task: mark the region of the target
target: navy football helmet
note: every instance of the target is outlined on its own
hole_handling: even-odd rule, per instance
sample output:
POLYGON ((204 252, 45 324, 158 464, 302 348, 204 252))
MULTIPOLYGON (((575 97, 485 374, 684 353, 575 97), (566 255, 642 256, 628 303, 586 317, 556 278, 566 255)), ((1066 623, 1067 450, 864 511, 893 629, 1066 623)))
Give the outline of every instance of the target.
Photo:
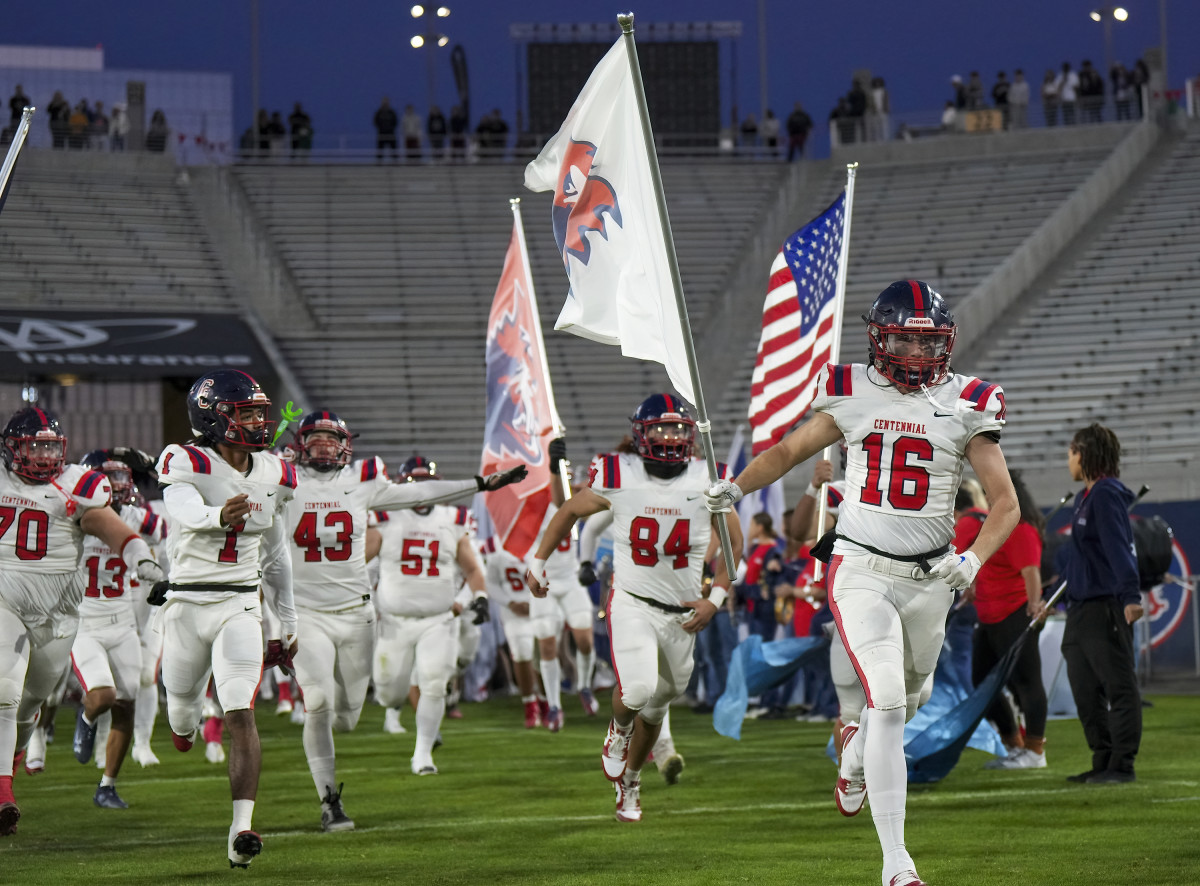
POLYGON ((696 430, 695 423, 684 401, 674 395, 663 393, 650 396, 639 405, 631 417, 633 441, 639 456, 645 460, 673 463, 682 463, 691 460, 696 430))
POLYGON ((97 449, 88 453, 80 460, 80 464, 102 473, 108 478, 111 486, 113 503, 123 505, 133 503, 135 488, 131 469, 127 463, 112 456, 109 449, 97 449))
POLYGON ((870 347, 870 364, 883 376, 895 384, 905 387, 916 388, 940 383, 947 374, 956 332, 955 321, 942 296, 924 282, 912 280, 894 282, 880 294, 863 318, 866 322, 870 347))
POLYGON ((352 456, 352 436, 345 422, 330 410, 318 410, 304 416, 297 431, 295 448, 298 454, 299 464, 324 472, 349 464, 352 456), (336 439, 332 440, 325 436, 313 437, 318 432, 334 435, 336 439))
POLYGON ((396 482, 401 483, 432 479, 441 479, 436 463, 418 454, 414 454, 402 464, 399 470, 396 482))
POLYGON ((266 449, 270 444, 276 422, 267 419, 271 402, 257 382, 244 371, 230 369, 217 369, 198 378, 189 392, 187 400, 189 421, 194 434, 213 445, 222 444, 253 450, 266 449), (243 417, 240 412, 248 409, 253 411, 251 416, 243 417))
POLYGON ((39 483, 54 481, 62 473, 65 463, 67 439, 55 414, 35 406, 28 406, 17 411, 11 416, 2 433, 3 443, 0 453, 5 463, 12 472, 26 479, 39 483))

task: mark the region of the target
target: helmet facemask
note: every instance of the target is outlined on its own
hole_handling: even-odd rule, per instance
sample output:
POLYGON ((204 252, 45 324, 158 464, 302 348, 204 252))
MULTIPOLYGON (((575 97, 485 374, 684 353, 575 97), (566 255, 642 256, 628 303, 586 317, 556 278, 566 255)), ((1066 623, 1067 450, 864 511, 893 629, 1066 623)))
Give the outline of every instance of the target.
POLYGON ((270 401, 264 396, 251 401, 217 402, 213 408, 223 429, 221 442, 227 445, 254 450, 265 449, 269 447, 276 422, 267 419, 268 410, 271 405, 270 401), (246 409, 252 413, 248 417, 245 413, 246 409))
POLYGON ((300 436, 298 443, 299 455, 299 464, 312 468, 320 472, 328 472, 350 463, 352 452, 351 438, 342 429, 335 426, 330 422, 331 427, 317 427, 305 430, 300 436))
POLYGON ((61 474, 65 463, 66 445, 66 437, 50 429, 44 429, 31 436, 9 437, 4 441, 11 454, 11 468, 13 472, 26 479, 39 483, 46 483, 54 480, 61 474))
POLYGON ((655 420, 637 421, 633 422, 633 437, 639 455, 646 460, 679 464, 691 460, 695 435, 695 424, 689 417, 667 414, 655 420))
POLYGON ((124 505, 134 502, 135 486, 130 468, 124 462, 117 460, 107 460, 102 463, 100 470, 108 478, 112 493, 112 503, 124 505))
POLYGON ((873 366, 880 374, 896 385, 914 389, 938 384, 946 377, 957 327, 935 327, 929 319, 913 318, 904 326, 889 326, 869 322, 868 328, 873 366))

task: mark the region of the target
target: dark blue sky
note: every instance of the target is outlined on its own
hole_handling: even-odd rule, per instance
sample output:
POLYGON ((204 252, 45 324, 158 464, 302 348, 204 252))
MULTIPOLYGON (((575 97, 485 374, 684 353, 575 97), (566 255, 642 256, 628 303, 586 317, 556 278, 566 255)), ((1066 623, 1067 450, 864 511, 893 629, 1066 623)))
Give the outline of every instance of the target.
MULTIPOLYGON (((887 79, 896 118, 913 111, 935 112, 949 95, 948 77, 978 68, 989 86, 998 70, 1022 67, 1035 84, 1045 69, 1088 58, 1101 65, 1104 58, 1103 28, 1088 18, 1092 0, 835 0, 767 0, 769 102, 781 114, 799 98, 817 119, 824 119, 856 69, 864 66, 887 79)), ((385 92, 399 106, 411 100, 424 113, 427 93, 425 55, 409 46, 415 27, 405 0, 260 0, 262 104, 288 113, 294 100, 303 101, 320 136, 370 132, 370 117, 385 92)), ((3 43, 29 45, 105 46, 107 67, 227 71, 235 75, 236 132, 248 124, 250 113, 250 0, 205 0, 185 3, 160 0, 40 0, 7 17, 3 43)), ((474 116, 498 106, 511 123, 516 106, 515 49, 507 28, 511 22, 610 22, 624 7, 545 0, 500 1, 446 0, 452 11, 443 28, 467 52, 474 116)), ((758 111, 757 4, 752 0, 637 0, 630 6, 640 21, 742 20, 745 32, 736 51, 740 112, 758 111)), ((1200 72, 1200 1, 1167 0, 1169 65, 1172 86, 1200 72)), ((1126 0, 1130 20, 1113 26, 1114 57, 1128 63, 1159 41, 1159 0, 1126 0)), ((447 49, 438 60, 438 101, 446 109, 454 102, 447 49)), ((723 62, 722 88, 728 91, 729 65, 723 62)))

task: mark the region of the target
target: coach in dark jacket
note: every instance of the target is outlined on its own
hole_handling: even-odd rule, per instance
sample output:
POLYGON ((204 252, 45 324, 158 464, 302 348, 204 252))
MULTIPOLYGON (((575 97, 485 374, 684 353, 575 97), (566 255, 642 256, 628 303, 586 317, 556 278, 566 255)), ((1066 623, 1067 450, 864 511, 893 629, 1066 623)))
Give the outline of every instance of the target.
POLYGON ((1119 478, 1120 445, 1115 433, 1098 423, 1076 432, 1069 449, 1068 464, 1073 480, 1086 482, 1085 488, 1077 495, 1064 572, 1068 609, 1062 649, 1079 718, 1092 754, 1092 768, 1067 780, 1095 784, 1125 783, 1135 780, 1134 763, 1142 732, 1141 700, 1136 677, 1132 624, 1142 616, 1139 577, 1128 510, 1136 498, 1119 478))

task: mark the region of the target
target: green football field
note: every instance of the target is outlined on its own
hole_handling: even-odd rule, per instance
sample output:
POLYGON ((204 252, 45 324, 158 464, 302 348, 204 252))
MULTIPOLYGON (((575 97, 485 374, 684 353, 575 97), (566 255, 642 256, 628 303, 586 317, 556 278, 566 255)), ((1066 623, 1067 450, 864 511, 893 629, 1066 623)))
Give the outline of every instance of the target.
MULTIPOLYGON (((515 698, 464 706, 465 718, 444 725, 445 745, 434 754, 442 773, 421 779, 408 773, 413 741, 411 709, 405 712, 406 735, 383 734, 381 708, 368 706, 357 732, 337 739, 346 810, 358 823, 354 833, 321 834, 317 798, 304 761, 300 728, 264 709, 258 715, 265 761, 254 822, 266 846, 248 871, 230 870, 224 853, 231 811, 224 765, 207 764, 200 744, 185 756, 172 749, 161 718, 154 743, 163 765, 145 771, 129 760, 118 786, 129 810, 101 810, 91 804, 98 770, 80 765, 69 755, 74 709, 63 708, 44 774, 18 775, 13 784, 23 813, 17 836, 0 840, 0 883, 179 884, 240 881, 280 884, 404 883, 409 884, 879 884, 879 849, 868 811, 853 819, 842 818, 833 804, 834 767, 824 754, 828 727, 791 721, 748 721, 740 743, 719 737, 708 718, 678 707, 672 712, 676 743, 688 762, 679 784, 668 788, 649 766, 643 775, 643 822, 619 825, 613 818, 613 790, 601 774, 598 758, 606 720, 584 718, 573 698, 567 698, 567 726, 560 734, 523 730, 515 698)), ((922 875, 932 886, 1005 884, 1200 884, 1200 698, 1151 696, 1136 784, 1076 787, 1063 779, 1088 767, 1089 757, 1077 721, 1054 721, 1049 726, 1047 770, 984 771, 985 755, 970 750, 944 782, 910 788, 907 841, 922 875)))

